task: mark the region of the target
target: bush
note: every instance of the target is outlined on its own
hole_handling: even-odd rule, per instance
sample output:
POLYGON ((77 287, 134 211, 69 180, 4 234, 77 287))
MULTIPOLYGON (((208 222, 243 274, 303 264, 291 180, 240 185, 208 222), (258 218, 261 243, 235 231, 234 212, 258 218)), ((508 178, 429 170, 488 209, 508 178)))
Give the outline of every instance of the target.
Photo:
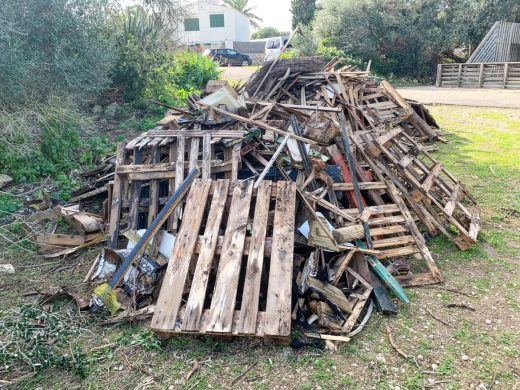
POLYGON ((153 16, 141 7, 135 6, 128 8, 118 16, 114 18, 113 23, 118 50, 118 57, 113 75, 113 83, 123 94, 127 101, 136 101, 152 99, 157 99, 167 103, 178 105, 191 93, 198 91, 211 79, 218 78, 219 74, 217 65, 212 61, 195 53, 187 52, 173 53, 170 39, 165 35, 160 23, 156 23, 153 16))
POLYGON ((6 111, 0 113, 0 135, 4 141, 0 145, 0 172, 8 174, 14 178, 16 182, 32 182, 44 177, 52 177, 57 183, 57 191, 53 196, 62 199, 68 199, 72 193, 82 183, 70 174, 71 170, 79 169, 83 166, 91 166, 96 163, 98 158, 114 152, 114 145, 105 137, 95 137, 85 141, 80 136, 87 133, 92 124, 89 118, 85 117, 73 103, 56 98, 52 98, 45 102, 29 104, 29 108, 20 109, 14 113, 6 111))
POLYGON ((183 104, 188 95, 194 93, 200 93, 200 91, 207 83, 210 80, 219 78, 220 72, 216 63, 210 59, 188 51, 183 51, 171 56, 169 61, 156 68, 150 75, 147 86, 144 92, 144 96, 149 99, 154 98, 166 103, 176 105, 183 104))
POLYGON ((5 109, 15 107, 28 101, 40 100, 52 95, 82 94, 83 99, 88 94, 101 93, 110 82, 109 75, 115 58, 110 39, 105 33, 105 29, 108 12, 109 0, 4 0, 0 17, 0 105, 5 109))

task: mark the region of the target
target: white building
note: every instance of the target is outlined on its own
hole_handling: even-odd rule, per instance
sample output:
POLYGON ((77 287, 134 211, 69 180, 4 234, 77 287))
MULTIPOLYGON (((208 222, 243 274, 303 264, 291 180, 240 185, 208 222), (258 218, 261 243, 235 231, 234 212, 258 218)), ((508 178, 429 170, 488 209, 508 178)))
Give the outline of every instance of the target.
POLYGON ((249 41, 250 35, 250 24, 249 19, 243 14, 229 7, 222 5, 216 0, 199 0, 188 5, 187 10, 187 15, 180 27, 179 38, 181 43, 191 46, 200 44, 205 47, 212 48, 221 48, 219 47, 233 48, 233 41, 249 41))

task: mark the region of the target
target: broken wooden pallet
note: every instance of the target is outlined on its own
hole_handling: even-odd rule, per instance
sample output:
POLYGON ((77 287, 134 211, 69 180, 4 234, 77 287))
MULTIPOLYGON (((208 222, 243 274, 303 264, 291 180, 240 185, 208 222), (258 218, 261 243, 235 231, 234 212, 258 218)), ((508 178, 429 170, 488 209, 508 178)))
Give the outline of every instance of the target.
MULTIPOLYGON (((216 146, 220 140, 241 138, 244 131, 228 130, 213 131, 171 130, 155 129, 144 133, 128 143, 119 145, 116 160, 115 175, 111 193, 110 211, 109 246, 115 249, 120 228, 122 213, 126 216, 126 227, 133 230, 147 227, 155 217, 166 200, 177 188, 189 171, 195 167, 200 167, 203 179, 214 178, 217 173, 223 173, 228 178, 236 180, 240 162, 240 139, 232 146, 226 147, 219 145, 218 150, 216 146), (221 160, 214 158, 218 154, 221 160)), ((177 222, 181 214, 182 204, 168 220, 168 231, 175 232, 177 228, 177 222)))
POLYGON ((197 180, 192 187, 186 203, 185 210, 157 303, 151 326, 153 330, 162 334, 189 333, 236 336, 245 335, 267 337, 287 343, 291 327, 291 291, 293 260, 295 200, 296 188, 294 183, 263 181, 255 191, 251 181, 237 183, 229 195, 230 180, 197 180), (222 247, 219 255, 216 250, 218 240, 222 238, 222 247), (200 234, 202 234, 199 251, 194 252, 200 234), (270 240, 272 244, 268 256, 265 244, 270 240))
POLYGON ((355 134, 355 141, 360 151, 366 150, 365 158, 372 161, 379 171, 383 173, 400 189, 408 203, 423 222, 429 233, 434 234, 439 230, 443 233, 462 250, 466 250, 476 242, 478 232, 480 228, 480 208, 464 187, 445 167, 404 131, 403 127, 397 126, 383 132, 367 132, 355 134), (456 236, 450 232, 452 226, 459 232, 456 236))

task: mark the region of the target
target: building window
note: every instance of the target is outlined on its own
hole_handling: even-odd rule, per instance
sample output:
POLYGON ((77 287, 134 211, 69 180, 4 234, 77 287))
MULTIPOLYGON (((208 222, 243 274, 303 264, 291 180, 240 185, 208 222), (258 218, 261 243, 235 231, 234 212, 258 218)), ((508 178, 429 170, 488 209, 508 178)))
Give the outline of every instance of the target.
POLYGON ((184 27, 185 31, 200 31, 199 20, 199 18, 187 18, 185 19, 184 20, 184 27))
POLYGON ((224 27, 224 14, 211 14, 210 17, 210 27, 213 28, 224 27))

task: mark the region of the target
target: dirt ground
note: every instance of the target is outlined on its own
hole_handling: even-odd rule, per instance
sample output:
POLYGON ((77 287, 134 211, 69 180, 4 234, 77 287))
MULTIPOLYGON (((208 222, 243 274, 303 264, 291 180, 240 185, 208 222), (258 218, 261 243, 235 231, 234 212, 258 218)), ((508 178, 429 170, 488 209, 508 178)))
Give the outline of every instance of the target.
MULTIPOLYGON (((49 343, 64 340, 71 343, 69 353, 75 357, 72 365, 61 367, 58 362, 48 368, 28 367, 28 363, 42 358, 33 354, 18 360, 6 357, 2 344, 8 337, 19 343, 27 343, 27 326, 36 326, 37 333, 46 331, 17 314, 21 307, 40 308, 36 296, 27 293, 47 286, 74 285, 83 293, 90 294, 92 287, 81 282, 99 250, 95 248, 66 259, 44 260, 29 249, 1 243, 0 263, 13 263, 16 274, 0 275, 0 322, 11 318, 11 325, 4 337, 0 327, 0 383, 13 382, 12 389, 292 389, 416 390, 421 389, 456 390, 520 390, 520 177, 520 109, 489 109, 449 106, 432 106, 431 111, 446 134, 449 144, 439 144, 435 154, 455 176, 461 180, 482 206, 483 227, 478 244, 463 253, 441 236, 429 241, 428 245, 444 277, 444 283, 430 287, 406 289, 412 303, 401 307, 397 316, 373 314, 365 329, 350 342, 340 345, 337 351, 313 348, 293 349, 256 339, 246 339, 224 342, 202 337, 174 337, 165 341, 157 339, 144 324, 101 327, 94 316, 78 312, 73 303, 57 302, 50 309, 56 319, 57 336, 50 338, 49 343), (407 357, 399 356, 388 340, 387 326, 391 329, 395 342, 407 357), (73 332, 70 336, 62 335, 65 330, 73 332), (450 303, 463 305, 458 307, 448 307, 450 303)), ((54 344, 45 343, 38 346, 37 352, 48 351, 54 344)))
MULTIPOLYGON (((428 105, 434 104, 451 105, 482 107, 514 108, 520 108, 520 90, 494 89, 473 89, 451 88, 439 88, 432 86, 419 86, 415 87, 409 87, 397 88, 398 92, 406 98, 415 100, 428 105)), ((245 80, 256 70, 256 67, 220 67, 223 72, 223 77, 230 80, 240 81, 245 80)))

